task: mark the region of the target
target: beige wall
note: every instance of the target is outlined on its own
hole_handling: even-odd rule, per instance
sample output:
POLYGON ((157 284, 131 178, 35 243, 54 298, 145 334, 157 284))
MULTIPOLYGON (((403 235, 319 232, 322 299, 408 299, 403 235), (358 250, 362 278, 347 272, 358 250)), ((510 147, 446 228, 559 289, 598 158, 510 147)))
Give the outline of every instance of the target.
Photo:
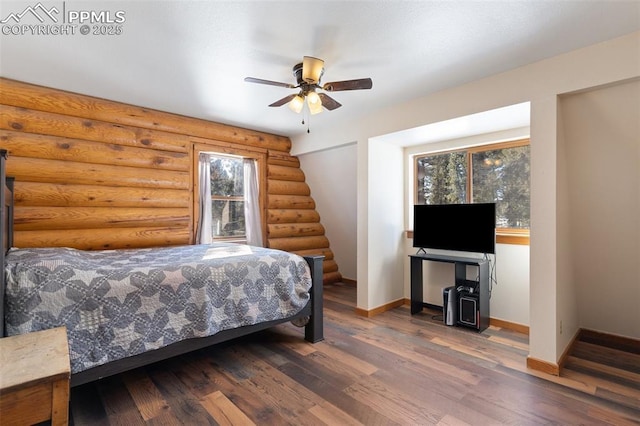
MULTIPOLYGON (((564 255, 558 255, 558 222, 557 189, 558 96, 564 94, 640 77, 640 31, 632 34, 561 55, 490 77, 409 101, 363 117, 345 117, 343 122, 336 121, 333 126, 293 140, 292 153, 296 155, 317 151, 355 141, 358 145, 357 202, 344 208, 357 208, 357 223, 352 225, 358 229, 357 259, 358 265, 358 308, 370 309, 388 302, 384 297, 389 294, 387 288, 404 279, 405 270, 391 279, 374 275, 376 266, 404 256, 404 250, 398 251, 396 246, 381 247, 371 239, 370 231, 385 225, 391 234, 402 235, 405 225, 403 219, 395 223, 385 222, 383 216, 370 213, 378 207, 371 205, 369 188, 384 170, 371 170, 372 151, 385 150, 375 145, 376 137, 453 118, 529 101, 531 105, 531 186, 531 209, 532 223, 530 253, 530 357, 554 365, 565 350, 568 341, 564 336, 572 336, 574 330, 563 331, 563 339, 559 338, 559 324, 578 324, 577 315, 564 296, 572 290, 565 291, 564 277, 569 276, 569 272, 564 266, 564 255)), ((399 186, 396 191, 404 191, 404 186, 399 186)))
POLYGON ((578 311, 579 327, 640 339, 640 310, 637 305, 640 300, 640 79, 561 97, 560 106, 569 190, 566 194, 570 220, 568 229, 574 292, 566 297, 574 297, 578 311))

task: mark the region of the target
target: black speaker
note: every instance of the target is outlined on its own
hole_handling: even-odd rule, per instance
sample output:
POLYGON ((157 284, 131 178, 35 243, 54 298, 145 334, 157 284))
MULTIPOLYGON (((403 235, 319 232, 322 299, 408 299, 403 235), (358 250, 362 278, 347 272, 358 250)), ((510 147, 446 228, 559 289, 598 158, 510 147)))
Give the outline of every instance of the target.
POLYGON ((480 312, 479 299, 477 293, 470 293, 463 291, 458 294, 458 324, 478 329, 480 320, 480 312))

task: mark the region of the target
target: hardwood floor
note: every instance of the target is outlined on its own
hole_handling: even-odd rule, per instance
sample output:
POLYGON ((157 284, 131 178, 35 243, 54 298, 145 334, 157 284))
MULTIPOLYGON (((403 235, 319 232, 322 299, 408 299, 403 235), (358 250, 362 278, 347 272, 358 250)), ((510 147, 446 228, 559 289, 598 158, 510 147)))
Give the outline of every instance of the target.
POLYGON ((575 344, 562 372, 561 376, 578 383, 584 383, 592 394, 630 408, 638 409, 640 405, 640 346, 637 342, 626 339, 618 339, 608 336, 583 330, 575 344))
MULTIPOLYGON (((371 318, 355 316, 355 288, 338 284, 325 287, 325 341, 313 345, 302 340, 303 331, 289 324, 213 348, 209 348, 73 389, 71 393, 71 420, 74 425, 200 424, 267 425, 379 425, 484 425, 591 424, 640 425, 638 372, 623 373, 615 390, 603 388, 603 377, 590 378, 581 368, 595 368, 593 359, 569 362, 570 374, 566 377, 546 377, 527 370, 528 339, 526 335, 493 327, 480 334, 468 330, 446 326, 432 318, 440 312, 426 312, 411 317, 408 307, 400 307, 371 318)), ((637 357, 626 360, 638 368, 637 357)))

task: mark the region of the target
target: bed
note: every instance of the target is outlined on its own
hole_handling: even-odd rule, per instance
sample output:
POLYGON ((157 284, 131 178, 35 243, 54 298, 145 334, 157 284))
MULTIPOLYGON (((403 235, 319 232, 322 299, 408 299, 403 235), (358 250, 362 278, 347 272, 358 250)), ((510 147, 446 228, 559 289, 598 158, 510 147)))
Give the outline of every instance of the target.
POLYGON ((0 229, 3 245, 0 255, 3 272, 0 276, 0 337, 65 326, 67 330, 71 362, 71 385, 75 386, 271 327, 289 321, 305 328, 305 340, 315 343, 323 339, 322 298, 322 256, 302 257, 282 251, 230 243, 116 250, 84 251, 71 248, 13 248, 13 180, 5 176, 6 151, 0 150, 0 198, 1 212, 0 229))

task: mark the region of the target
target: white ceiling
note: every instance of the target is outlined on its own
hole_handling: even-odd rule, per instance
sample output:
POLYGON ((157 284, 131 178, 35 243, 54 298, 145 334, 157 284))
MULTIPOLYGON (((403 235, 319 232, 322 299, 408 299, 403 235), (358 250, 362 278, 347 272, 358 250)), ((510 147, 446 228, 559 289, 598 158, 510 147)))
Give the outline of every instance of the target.
MULTIPOLYGON (((352 117, 566 52, 640 30, 640 1, 328 1, 41 1, 48 10, 54 6, 68 18, 69 11, 107 11, 114 19, 118 10, 125 19, 119 35, 82 35, 77 28, 74 35, 4 35, 7 25, 38 24, 34 15, 23 15, 19 24, 9 19, 0 35, 0 76, 151 108, 289 136, 307 132, 300 123, 301 117, 285 107, 273 108, 266 106, 296 90, 243 82, 249 76, 295 84, 291 69, 305 54, 326 60, 323 82, 372 77, 374 89, 332 93, 344 107, 312 117, 313 126, 328 126, 336 116, 352 117)), ((38 4, 38 0, 16 2, 3 0, 0 6, 0 21, 38 4)))

